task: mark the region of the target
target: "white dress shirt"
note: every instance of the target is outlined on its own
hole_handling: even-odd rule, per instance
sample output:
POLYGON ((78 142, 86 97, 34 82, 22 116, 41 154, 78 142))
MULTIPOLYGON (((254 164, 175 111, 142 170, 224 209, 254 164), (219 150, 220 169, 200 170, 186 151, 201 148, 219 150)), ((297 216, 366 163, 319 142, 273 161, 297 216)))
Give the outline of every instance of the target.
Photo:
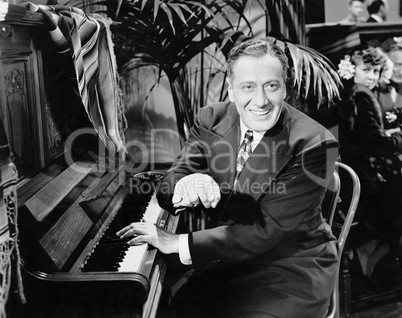
POLYGON ((384 20, 382 18, 375 14, 371 14, 370 17, 377 21, 379 23, 384 22, 384 20))

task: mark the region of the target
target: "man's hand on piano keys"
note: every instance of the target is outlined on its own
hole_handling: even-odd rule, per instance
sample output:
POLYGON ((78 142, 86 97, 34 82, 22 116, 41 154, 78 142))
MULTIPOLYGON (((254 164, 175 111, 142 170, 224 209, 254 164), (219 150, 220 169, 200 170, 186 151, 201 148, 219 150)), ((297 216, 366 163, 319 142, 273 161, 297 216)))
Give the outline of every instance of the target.
POLYGON ((178 253, 179 251, 179 235, 169 233, 159 228, 154 224, 150 222, 135 222, 125 227, 116 233, 121 239, 134 237, 127 242, 130 245, 139 245, 147 243, 153 246, 165 254, 178 253))
POLYGON ((187 207, 194 207, 201 203, 205 208, 215 208, 220 200, 221 198, 219 185, 207 174, 196 173, 184 177, 179 180, 175 186, 172 201, 173 206, 179 210, 181 210, 187 207))

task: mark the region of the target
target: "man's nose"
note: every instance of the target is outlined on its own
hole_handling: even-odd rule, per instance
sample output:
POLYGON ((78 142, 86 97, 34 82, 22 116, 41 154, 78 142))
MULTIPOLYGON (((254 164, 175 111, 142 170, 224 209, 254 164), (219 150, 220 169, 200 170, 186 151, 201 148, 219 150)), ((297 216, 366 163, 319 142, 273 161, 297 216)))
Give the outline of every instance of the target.
POLYGON ((263 107, 268 101, 268 98, 266 93, 263 88, 259 88, 258 90, 257 88, 254 98, 254 104, 259 107, 263 107))

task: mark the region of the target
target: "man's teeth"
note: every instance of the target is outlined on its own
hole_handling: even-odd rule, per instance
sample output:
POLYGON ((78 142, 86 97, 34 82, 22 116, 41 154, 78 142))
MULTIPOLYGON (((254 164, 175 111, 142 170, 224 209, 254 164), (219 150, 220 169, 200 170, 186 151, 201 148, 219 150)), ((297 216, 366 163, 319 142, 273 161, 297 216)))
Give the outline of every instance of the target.
POLYGON ((269 110, 261 111, 259 110, 250 110, 251 113, 255 115, 262 116, 266 115, 271 111, 269 110))

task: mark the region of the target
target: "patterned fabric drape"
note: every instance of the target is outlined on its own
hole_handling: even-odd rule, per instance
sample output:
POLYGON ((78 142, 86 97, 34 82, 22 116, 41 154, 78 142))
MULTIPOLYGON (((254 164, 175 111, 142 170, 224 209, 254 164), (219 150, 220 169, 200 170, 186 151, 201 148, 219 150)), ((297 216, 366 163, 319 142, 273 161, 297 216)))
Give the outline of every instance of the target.
POLYGON ((76 77, 78 92, 85 110, 95 129, 107 147, 113 152, 121 151, 125 154, 124 137, 124 131, 126 127, 126 121, 124 115, 122 93, 118 84, 118 74, 110 28, 112 21, 96 14, 86 15, 81 9, 65 6, 49 6, 27 3, 28 10, 43 13, 45 25, 57 50, 61 57, 70 56, 76 77))
POLYGON ((18 237, 17 216, 17 197, 16 190, 17 174, 15 165, 12 162, 10 156, 10 150, 7 137, 3 128, 2 121, 0 117, 0 194, 3 200, 0 200, 0 318, 6 317, 5 306, 9 295, 11 279, 11 272, 17 275, 16 279, 22 302, 26 302, 23 294, 22 283, 20 272, 20 260, 17 242, 18 237))

